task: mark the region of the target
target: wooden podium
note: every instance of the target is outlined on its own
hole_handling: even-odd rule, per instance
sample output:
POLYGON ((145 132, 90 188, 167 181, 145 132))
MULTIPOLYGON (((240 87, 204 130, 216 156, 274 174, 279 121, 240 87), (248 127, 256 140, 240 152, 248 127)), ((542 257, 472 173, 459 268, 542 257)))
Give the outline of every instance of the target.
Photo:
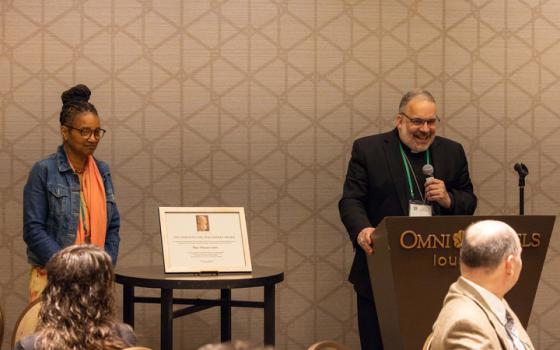
POLYGON ((488 219, 500 220, 506 222, 518 232, 523 249, 522 255, 523 267, 518 283, 505 297, 525 327, 527 326, 555 220, 555 216, 439 216, 437 217, 386 217, 376 228, 375 254, 368 256, 368 266, 385 350, 421 349, 438 315, 449 286, 459 277, 459 250, 466 227, 473 222, 488 219))

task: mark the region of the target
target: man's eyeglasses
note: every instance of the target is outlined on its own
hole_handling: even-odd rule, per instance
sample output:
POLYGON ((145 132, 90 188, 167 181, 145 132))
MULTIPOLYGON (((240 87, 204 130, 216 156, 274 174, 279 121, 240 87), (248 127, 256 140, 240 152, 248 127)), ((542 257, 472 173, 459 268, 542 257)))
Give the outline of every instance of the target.
POLYGON ((410 117, 406 114, 402 112, 398 113, 402 115, 405 117, 415 126, 420 127, 426 124, 430 127, 435 126, 439 121, 440 123, 440 118, 436 115, 435 117, 430 119, 412 118, 410 117))
POLYGON ((102 138, 106 132, 106 130, 99 128, 93 130, 89 128, 75 128, 71 126, 67 125, 63 125, 70 129, 76 130, 79 131, 81 136, 85 138, 90 138, 93 133, 94 137, 94 138, 98 139, 98 140, 102 138))

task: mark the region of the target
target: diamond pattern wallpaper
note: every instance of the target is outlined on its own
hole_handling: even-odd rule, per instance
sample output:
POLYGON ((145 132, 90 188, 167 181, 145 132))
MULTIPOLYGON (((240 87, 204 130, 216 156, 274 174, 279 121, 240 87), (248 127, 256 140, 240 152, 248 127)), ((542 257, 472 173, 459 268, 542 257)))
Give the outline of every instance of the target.
MULTIPOLYGON (((352 141, 357 137, 392 129, 401 94, 414 87, 424 87, 435 95, 443 121, 438 132, 463 144, 469 158, 471 174, 479 200, 478 215, 517 214, 517 178, 512 165, 521 160, 530 168, 526 190, 526 213, 558 215, 560 200, 560 113, 557 109, 560 78, 560 2, 550 0, 179 0, 0 0, 0 304, 6 321, 3 348, 7 348, 15 322, 26 304, 29 272, 22 235, 22 189, 33 162, 55 151, 61 139, 59 131, 60 92, 81 81, 93 89, 92 101, 100 112, 102 126, 108 130, 95 155, 110 164, 122 219, 119 267, 162 263, 157 206, 245 206, 253 264, 276 267, 285 271, 285 280, 277 289, 277 349, 302 349, 317 340, 334 339, 358 349, 354 293, 346 279, 353 253, 337 211, 352 141)), ((538 349, 560 349, 560 240, 554 232, 529 326, 530 335, 538 349)), ((213 309, 175 321, 174 339, 176 349, 191 349, 219 339, 219 312, 213 309)), ((233 337, 262 343, 262 311, 242 309, 233 311, 233 337)), ((159 349, 159 308, 154 305, 138 306, 136 327, 141 344, 159 349)), ((261 299, 260 290, 234 290, 234 298, 261 299)), ((215 291, 191 292, 177 293, 189 297, 216 297, 215 291)))

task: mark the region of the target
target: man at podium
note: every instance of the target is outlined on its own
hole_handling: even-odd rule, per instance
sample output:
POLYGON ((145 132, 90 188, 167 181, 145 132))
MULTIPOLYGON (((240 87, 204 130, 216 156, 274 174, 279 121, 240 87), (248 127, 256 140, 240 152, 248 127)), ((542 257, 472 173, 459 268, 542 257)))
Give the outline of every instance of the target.
POLYGON ((386 216, 472 215, 476 208, 477 201, 470 178, 465 153, 460 143, 436 135, 437 126, 441 119, 437 116, 435 99, 427 90, 416 89, 406 93, 401 99, 396 117, 396 128, 389 132, 360 138, 354 142, 339 208, 340 215, 355 249, 355 255, 349 276, 349 280, 354 286, 357 296, 358 324, 362 349, 383 349, 367 264, 366 254, 373 254, 375 226, 386 216))

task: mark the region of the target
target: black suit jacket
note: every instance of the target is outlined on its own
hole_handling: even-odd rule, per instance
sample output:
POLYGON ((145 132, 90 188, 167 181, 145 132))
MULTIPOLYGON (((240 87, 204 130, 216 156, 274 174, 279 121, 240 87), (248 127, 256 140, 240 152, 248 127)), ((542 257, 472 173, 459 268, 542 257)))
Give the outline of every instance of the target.
MULTIPOLYGON (((339 203, 340 215, 355 249, 355 254, 349 278, 358 294, 372 299, 372 293, 367 264, 366 254, 357 244, 356 240, 359 233, 364 227, 376 227, 385 216, 401 216, 408 215, 409 198, 404 167, 400 153, 398 130, 394 130, 386 133, 360 138, 354 142, 343 191, 343 195, 339 203)), ((434 177, 444 181, 448 192, 452 198, 452 205, 450 209, 435 208, 439 215, 472 215, 476 209, 477 199, 473 192, 473 188, 470 178, 465 153, 460 143, 437 136, 430 147, 430 152, 434 169, 434 177)))

